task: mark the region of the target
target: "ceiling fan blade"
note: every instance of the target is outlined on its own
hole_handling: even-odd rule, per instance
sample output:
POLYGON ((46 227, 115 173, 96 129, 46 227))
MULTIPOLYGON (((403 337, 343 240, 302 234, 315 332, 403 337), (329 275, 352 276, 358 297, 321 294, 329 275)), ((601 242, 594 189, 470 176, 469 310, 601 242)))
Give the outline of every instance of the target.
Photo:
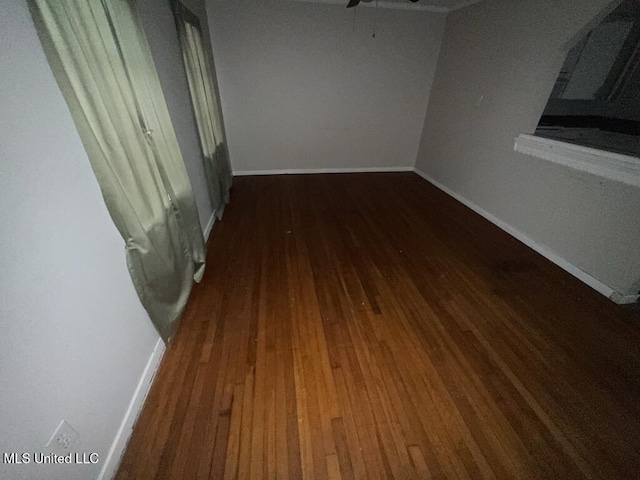
MULTIPOLYGON (((361 1, 370 2, 373 0, 349 0, 349 1, 346 8, 351 8, 357 6, 361 1)), ((408 0, 413 3, 416 3, 420 0, 408 0)))

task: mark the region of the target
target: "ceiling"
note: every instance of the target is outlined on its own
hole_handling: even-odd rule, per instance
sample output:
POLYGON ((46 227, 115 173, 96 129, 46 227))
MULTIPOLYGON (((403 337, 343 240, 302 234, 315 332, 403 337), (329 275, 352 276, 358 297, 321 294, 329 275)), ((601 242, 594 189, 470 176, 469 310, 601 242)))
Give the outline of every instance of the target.
MULTIPOLYGON (((413 3, 407 0, 362 0, 359 6, 366 7, 374 7, 383 8, 428 11, 442 13, 447 13, 467 6, 478 2, 481 0, 421 0, 417 3, 413 3)), ((348 0, 292 0, 294 1, 312 3, 343 5, 346 7, 348 0)))

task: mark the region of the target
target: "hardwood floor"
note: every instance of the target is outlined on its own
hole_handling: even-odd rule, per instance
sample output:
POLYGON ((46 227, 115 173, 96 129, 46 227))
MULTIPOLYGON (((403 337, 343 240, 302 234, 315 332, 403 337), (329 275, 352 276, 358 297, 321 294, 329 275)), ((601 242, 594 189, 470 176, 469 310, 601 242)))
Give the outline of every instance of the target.
POLYGON ((470 478, 611 479, 640 479, 640 320, 630 310, 616 306, 413 173, 236 177, 230 206, 210 239, 207 272, 201 285, 196 286, 173 345, 167 351, 122 462, 117 479, 273 478, 284 479, 470 478))

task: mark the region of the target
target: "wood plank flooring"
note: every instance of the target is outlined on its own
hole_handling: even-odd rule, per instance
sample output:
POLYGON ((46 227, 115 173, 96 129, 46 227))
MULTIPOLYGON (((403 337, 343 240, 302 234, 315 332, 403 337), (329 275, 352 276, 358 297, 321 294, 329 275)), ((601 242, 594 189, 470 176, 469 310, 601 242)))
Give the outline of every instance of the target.
POLYGON ((387 174, 305 175, 237 178, 223 221, 216 224, 209 246, 208 263, 204 281, 195 288, 175 340, 166 353, 121 464, 117 479, 425 479, 429 478, 640 479, 640 320, 632 311, 615 305, 412 173, 387 174))

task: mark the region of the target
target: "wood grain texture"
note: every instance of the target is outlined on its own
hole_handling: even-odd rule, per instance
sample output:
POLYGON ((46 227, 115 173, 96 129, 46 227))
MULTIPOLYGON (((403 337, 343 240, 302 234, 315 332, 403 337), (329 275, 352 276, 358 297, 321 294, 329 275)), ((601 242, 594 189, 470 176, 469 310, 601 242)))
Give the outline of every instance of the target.
POLYGON ((167 351, 120 466, 117 479, 382 479, 467 478, 512 479, 637 479, 640 471, 640 333, 638 314, 612 303, 411 172, 384 174, 304 175, 236 178, 232 202, 210 238, 207 270, 203 282, 195 288, 173 344, 167 351))

